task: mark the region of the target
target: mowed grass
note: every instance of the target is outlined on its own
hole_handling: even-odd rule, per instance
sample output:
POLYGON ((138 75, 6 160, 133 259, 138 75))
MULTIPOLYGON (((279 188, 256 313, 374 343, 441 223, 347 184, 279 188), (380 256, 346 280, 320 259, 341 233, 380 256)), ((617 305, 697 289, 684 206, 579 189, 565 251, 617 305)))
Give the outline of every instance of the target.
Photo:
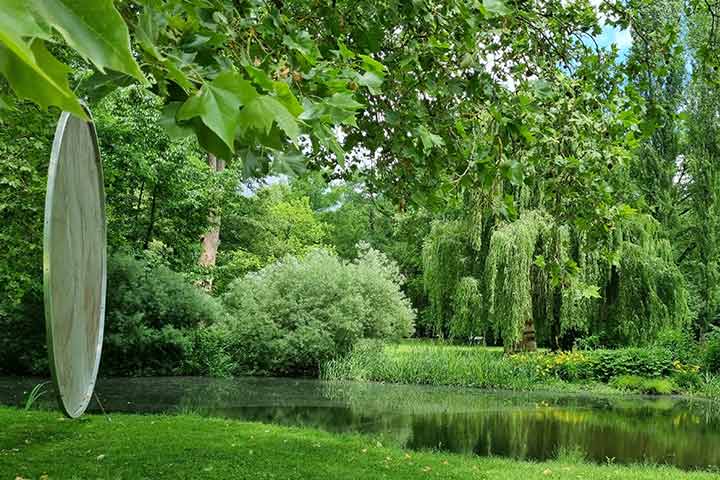
POLYGON ((549 479, 706 480, 718 478, 716 474, 701 472, 684 472, 673 468, 653 466, 590 465, 566 456, 566 460, 538 463, 427 452, 415 452, 381 445, 371 438, 357 435, 336 435, 316 430, 283 427, 193 416, 165 416, 111 415, 110 420, 101 416, 88 416, 79 421, 68 420, 53 412, 32 412, 0 407, 0 478, 5 479, 214 479, 418 479, 430 478, 455 479, 545 480, 549 479))

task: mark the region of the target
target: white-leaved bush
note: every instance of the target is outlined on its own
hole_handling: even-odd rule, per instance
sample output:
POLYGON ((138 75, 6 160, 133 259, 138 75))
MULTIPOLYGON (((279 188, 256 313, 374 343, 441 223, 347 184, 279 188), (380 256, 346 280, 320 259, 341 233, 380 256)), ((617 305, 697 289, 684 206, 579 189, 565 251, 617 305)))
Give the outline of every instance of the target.
POLYGON ((361 338, 398 338, 411 335, 414 329, 415 313, 401 289, 403 278, 397 266, 383 254, 365 245, 360 245, 358 258, 351 262, 346 262, 330 251, 323 249, 312 250, 301 258, 289 256, 256 272, 251 273, 231 284, 223 299, 228 310, 229 350, 237 365, 238 374, 278 374, 283 375, 316 373, 321 363, 350 351, 355 342, 361 338))

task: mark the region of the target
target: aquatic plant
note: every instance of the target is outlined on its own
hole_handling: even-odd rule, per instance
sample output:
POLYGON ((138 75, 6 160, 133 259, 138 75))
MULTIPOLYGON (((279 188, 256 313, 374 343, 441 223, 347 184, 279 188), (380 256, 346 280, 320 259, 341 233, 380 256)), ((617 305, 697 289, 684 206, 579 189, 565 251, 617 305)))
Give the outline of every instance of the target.
POLYGON ((36 401, 48 391, 44 388, 50 383, 46 381, 38 384, 33 387, 28 396, 26 400, 24 410, 28 411, 32 408, 36 401))

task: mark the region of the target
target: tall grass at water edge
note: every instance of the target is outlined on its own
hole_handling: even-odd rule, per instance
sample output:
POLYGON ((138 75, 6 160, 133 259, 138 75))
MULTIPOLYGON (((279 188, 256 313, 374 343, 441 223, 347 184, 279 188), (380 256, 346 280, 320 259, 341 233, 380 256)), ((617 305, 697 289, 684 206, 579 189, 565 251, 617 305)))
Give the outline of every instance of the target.
POLYGON ((432 342, 410 342, 391 344, 367 340, 358 343, 349 355, 327 362, 321 366, 321 378, 327 380, 345 380, 408 384, 456 386, 511 390, 545 390, 575 392, 592 392, 597 394, 636 393, 669 394, 681 393, 720 401, 720 376, 707 372, 699 372, 700 366, 673 361, 673 352, 664 348, 628 348, 613 350, 554 352, 543 351, 527 354, 505 355, 501 349, 475 346, 461 346, 432 342), (635 376, 644 383, 668 385, 661 389, 640 390, 624 384, 628 376, 635 376))
POLYGON ((475 347, 460 347, 431 344, 416 344, 384 345, 380 342, 365 341, 358 344, 351 354, 345 357, 327 362, 321 367, 321 378, 328 380, 346 380, 435 385, 462 386, 497 389, 529 390, 543 381, 535 365, 525 362, 514 362, 510 360, 499 351, 475 347))

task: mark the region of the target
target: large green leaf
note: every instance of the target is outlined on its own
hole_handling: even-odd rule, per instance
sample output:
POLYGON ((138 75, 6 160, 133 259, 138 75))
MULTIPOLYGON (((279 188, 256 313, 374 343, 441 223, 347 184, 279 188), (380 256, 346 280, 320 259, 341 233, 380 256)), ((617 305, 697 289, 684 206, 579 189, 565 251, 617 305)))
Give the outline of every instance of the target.
POLYGON ((35 40, 29 48, 31 55, 29 64, 25 58, 19 56, 11 49, 0 43, 0 71, 7 79, 12 89, 18 96, 32 101, 44 108, 53 105, 86 119, 86 115, 75 95, 71 91, 68 84, 67 75, 70 69, 52 56, 46 49, 42 40, 35 40))
POLYGON ((23 0, 2 0, 0 3, 0 41, 3 43, 19 57, 24 59, 33 57, 28 40, 35 38, 48 38, 48 32, 39 25, 33 15, 31 10, 27 8, 27 2, 23 0))
POLYGON ((178 124, 176 120, 176 114, 182 104, 181 102, 170 102, 164 106, 159 117, 159 123, 171 139, 178 139, 187 137, 193 134, 193 130, 190 126, 178 124))
POLYGON ((164 56, 157 46, 157 42, 160 32, 165 27, 164 22, 165 17, 157 12, 146 6, 138 17, 138 21, 134 31, 135 38, 142 48, 154 58, 161 62, 165 60, 164 56))
POLYGON ((101 99, 119 87, 129 86, 135 82, 133 78, 120 72, 110 71, 104 74, 100 72, 96 71, 92 75, 81 83, 81 95, 91 102, 95 102, 101 99))
POLYGON ((423 150, 427 153, 433 148, 443 146, 444 142, 443 138, 438 135, 431 132, 422 124, 417 130, 420 139, 423 146, 423 150))
POLYGON ((112 0, 32 0, 31 4, 44 20, 59 32, 70 46, 91 62, 103 73, 106 68, 125 73, 145 82, 145 78, 131 53, 128 29, 123 19, 114 6, 112 0))
POLYGON ((293 116, 297 117, 303 112, 303 108, 288 86, 285 82, 276 81, 274 84, 274 89, 278 99, 290 112, 293 116))
POLYGON ((306 171, 305 158, 301 152, 297 151, 290 152, 280 152, 275 155, 272 161, 271 168, 271 173, 285 175, 289 177, 295 177, 300 175, 306 171))
POLYGON ((488 13, 494 16, 503 16, 508 15, 511 11, 509 7, 506 4, 504 0, 483 0, 483 6, 488 13))
MULTIPOLYGON (((36 101, 45 107, 49 105, 63 106, 68 104, 68 98, 74 96, 67 85, 66 72, 61 72, 56 62, 46 62, 47 55, 43 55, 41 59, 36 59, 31 43, 34 39, 49 38, 48 32, 38 24, 26 2, 22 0, 3 0, 0 4, 0 41, 2 70, 6 73, 12 87, 19 95, 31 100, 36 101), (20 84, 20 80, 27 82, 32 79, 38 82, 38 92, 34 92, 31 83, 20 84), (45 71, 43 66, 50 68, 50 71, 45 71), (44 65, 40 65, 40 61, 46 61, 44 65)), ((77 111, 78 103, 74 107, 77 113, 84 115, 81 109, 77 111)), ((40 41, 35 41, 36 48, 40 48, 40 41)))
POLYGON ((230 150, 223 140, 202 122, 200 118, 195 118, 191 123, 193 129, 200 145, 205 151, 211 153, 217 157, 228 161, 232 159, 234 152, 230 150))
POLYGON ((204 85, 198 93, 187 100, 177 112, 177 119, 181 121, 196 117, 200 117, 205 124, 234 152, 234 140, 240 117, 240 107, 252 103, 259 95, 252 85, 237 72, 229 71, 221 74, 213 81, 204 85))
POLYGON ((260 96, 243 108, 240 114, 240 127, 241 131, 245 131, 250 128, 267 133, 271 129, 274 120, 290 139, 294 141, 301 134, 297 121, 287 108, 274 97, 264 95, 260 96))
POLYGON ((250 64, 246 64, 244 67, 246 71, 255 84, 259 86, 268 91, 274 91, 274 83, 266 72, 250 64))

